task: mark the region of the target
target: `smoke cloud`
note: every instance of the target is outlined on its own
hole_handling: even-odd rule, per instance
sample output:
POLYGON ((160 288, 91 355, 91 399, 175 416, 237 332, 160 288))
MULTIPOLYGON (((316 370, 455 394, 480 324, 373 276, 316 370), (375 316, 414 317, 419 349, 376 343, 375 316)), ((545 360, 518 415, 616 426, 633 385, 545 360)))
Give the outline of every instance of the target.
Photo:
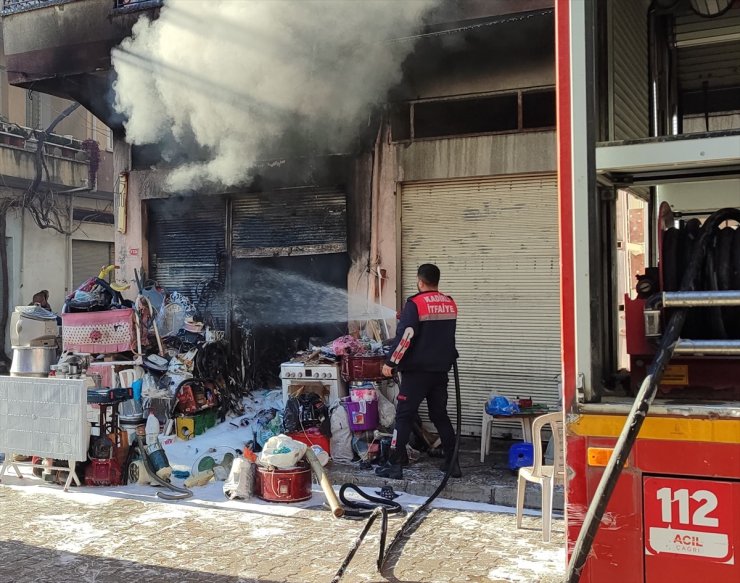
POLYGON ((317 155, 348 146, 373 107, 384 99, 389 88, 400 80, 402 61, 414 46, 412 40, 393 41, 419 31, 425 14, 442 0, 211 0, 205 3, 189 0, 167 0, 157 21, 142 17, 133 28, 133 34, 114 51, 116 109, 126 117, 127 141, 136 145, 159 144, 168 158, 182 161, 171 175, 169 187, 175 190, 197 189, 211 182, 231 186, 247 180, 254 162, 297 143, 317 155))

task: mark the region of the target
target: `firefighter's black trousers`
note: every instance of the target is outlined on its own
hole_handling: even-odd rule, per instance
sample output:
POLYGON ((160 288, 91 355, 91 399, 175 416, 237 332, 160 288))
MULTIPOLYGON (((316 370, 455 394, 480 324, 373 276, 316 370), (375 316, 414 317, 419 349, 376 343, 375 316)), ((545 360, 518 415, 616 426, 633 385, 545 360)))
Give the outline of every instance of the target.
POLYGON ((440 437, 445 454, 449 458, 454 450, 455 440, 455 433, 447 411, 448 391, 448 372, 428 372, 410 371, 401 373, 401 383, 396 414, 395 433, 391 463, 398 463, 405 456, 406 448, 420 404, 426 398, 430 419, 436 428, 440 437))

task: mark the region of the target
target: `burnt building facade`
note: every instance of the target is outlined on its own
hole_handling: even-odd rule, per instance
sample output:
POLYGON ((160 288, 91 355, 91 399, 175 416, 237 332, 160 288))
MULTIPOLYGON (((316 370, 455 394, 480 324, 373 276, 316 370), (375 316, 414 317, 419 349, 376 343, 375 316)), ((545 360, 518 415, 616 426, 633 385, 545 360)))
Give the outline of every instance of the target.
POLYGON ((350 149, 343 145, 330 155, 271 157, 253 168, 251 183, 238 188, 196 193, 167 192, 167 168, 157 164, 157 154, 126 144, 123 120, 112 110, 110 50, 126 36, 141 12, 156 18, 159 2, 88 1, 22 2, 4 14, 10 83, 77 100, 114 129, 114 173, 116 177, 116 257, 122 279, 134 281, 134 270, 143 269, 165 287, 183 291, 199 302, 217 327, 230 328, 245 320, 270 321, 303 328, 303 336, 330 336, 367 315, 393 314, 415 290, 415 270, 421 262, 437 262, 443 273, 442 290, 454 296, 461 309, 459 327, 465 432, 478 432, 484 402, 492 392, 556 405, 559 364, 559 333, 554 34, 552 0, 463 0, 442 3, 422 34, 392 41, 411 43, 402 78, 350 149), (79 30, 96 31, 83 37, 79 30))

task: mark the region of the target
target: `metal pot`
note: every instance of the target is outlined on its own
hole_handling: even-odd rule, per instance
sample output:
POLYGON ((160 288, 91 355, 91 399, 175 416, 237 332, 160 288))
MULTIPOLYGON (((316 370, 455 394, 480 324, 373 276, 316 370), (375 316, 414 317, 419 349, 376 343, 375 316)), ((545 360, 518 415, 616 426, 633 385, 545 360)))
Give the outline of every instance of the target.
POLYGON ((48 376, 51 366, 57 362, 58 358, 57 349, 54 347, 13 347, 13 357, 10 372, 10 376, 36 377, 43 378, 48 376))
POLYGON ((130 399, 121 403, 119 410, 119 423, 137 426, 136 425, 144 424, 145 422, 143 409, 141 404, 138 400, 130 399))
POLYGON ((287 469, 269 469, 257 465, 256 486, 256 494, 258 498, 270 502, 283 502, 287 503, 304 501, 310 499, 312 495, 311 489, 312 481, 310 468, 301 466, 287 469))

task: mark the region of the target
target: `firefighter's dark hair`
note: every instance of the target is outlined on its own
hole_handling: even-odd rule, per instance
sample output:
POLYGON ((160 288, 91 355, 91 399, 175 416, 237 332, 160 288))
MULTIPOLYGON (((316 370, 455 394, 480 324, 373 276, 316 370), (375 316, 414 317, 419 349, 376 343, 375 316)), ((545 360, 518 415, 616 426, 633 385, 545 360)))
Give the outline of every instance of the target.
POLYGON ((439 269, 436 265, 432 264, 423 264, 418 268, 417 275, 419 279, 420 279, 428 285, 437 286, 439 283, 441 275, 439 269))

